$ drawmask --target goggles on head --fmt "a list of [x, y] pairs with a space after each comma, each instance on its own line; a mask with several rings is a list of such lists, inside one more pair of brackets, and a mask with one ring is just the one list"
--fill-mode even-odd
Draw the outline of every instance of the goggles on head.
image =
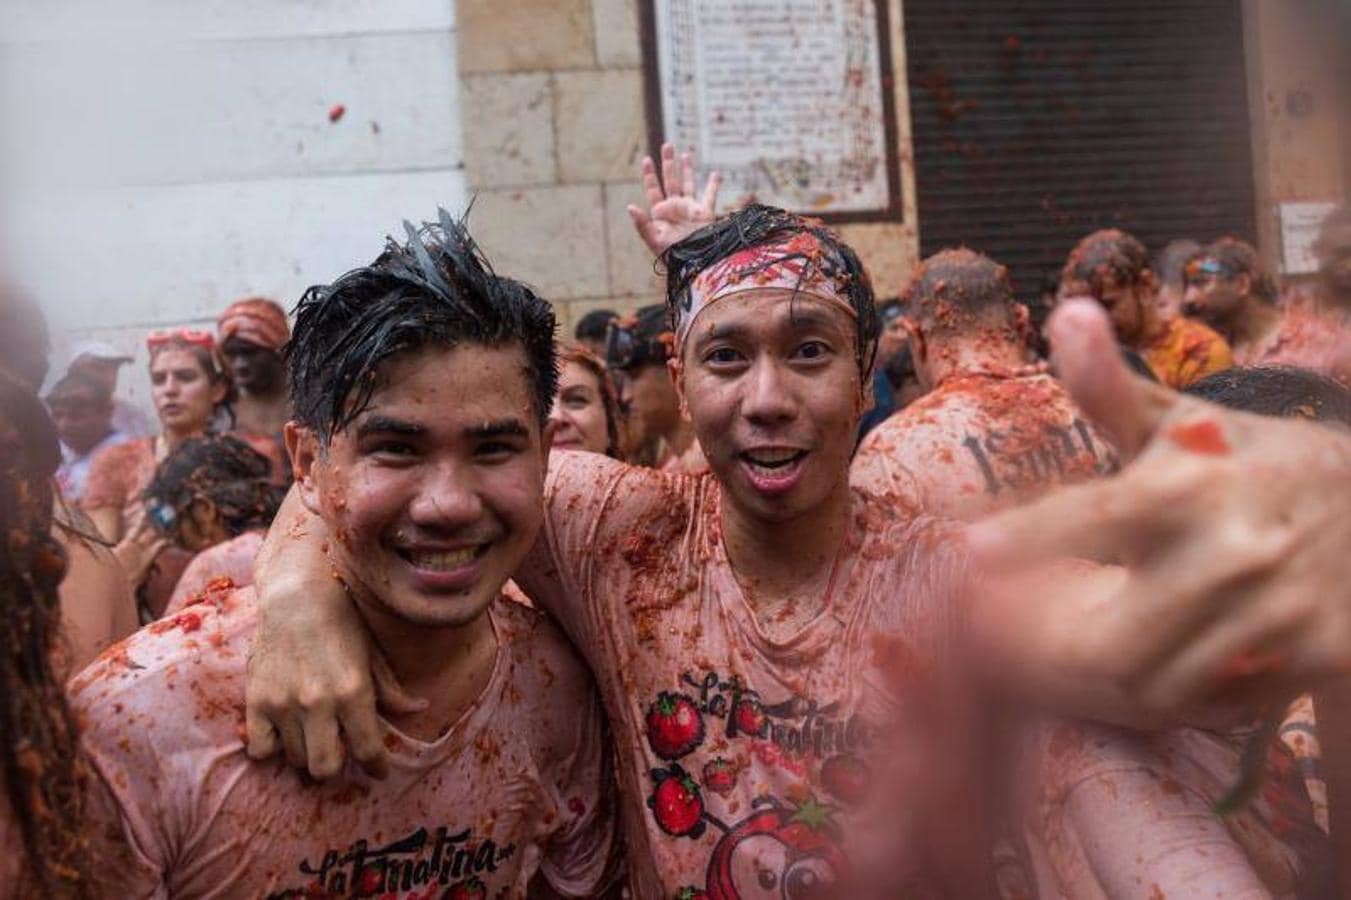
[[1225, 269], [1219, 261], [1212, 257], [1194, 260], [1188, 263], [1184, 271], [1184, 278], [1186, 282], [1194, 282], [1206, 277], [1220, 277], [1226, 274]]
[[612, 321], [607, 330], [605, 345], [605, 361], [607, 368], [619, 371], [629, 371], [646, 364], [663, 364], [669, 357], [669, 333], [664, 333], [653, 339], [645, 339], [640, 337], [632, 326], [618, 321]]
[[178, 515], [176, 510], [171, 504], [163, 502], [146, 502], [146, 513], [153, 525], [161, 535], [172, 538], [175, 532]]

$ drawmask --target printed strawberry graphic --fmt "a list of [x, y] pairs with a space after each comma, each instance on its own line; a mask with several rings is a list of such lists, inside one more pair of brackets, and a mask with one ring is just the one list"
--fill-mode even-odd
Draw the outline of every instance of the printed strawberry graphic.
[[725, 797], [735, 786], [738, 774], [738, 768], [726, 758], [718, 757], [706, 764], [703, 770], [702, 781], [705, 788]]
[[649, 743], [658, 757], [667, 760], [675, 760], [691, 752], [704, 740], [705, 732], [703, 718], [693, 700], [686, 696], [663, 691], [647, 711], [646, 726]]
[[768, 720], [765, 715], [763, 706], [758, 700], [751, 698], [742, 698], [736, 702], [733, 712], [733, 721], [737, 732], [756, 737], [762, 737], [768, 730]]
[[820, 772], [821, 782], [828, 792], [841, 801], [847, 803], [857, 803], [863, 799], [868, 789], [870, 778], [870, 774], [866, 766], [856, 757], [849, 755], [837, 755], [829, 758], [822, 764]]
[[704, 890], [691, 886], [687, 886], [680, 889], [675, 895], [674, 900], [709, 900], [709, 896]]
[[651, 771], [657, 787], [647, 801], [659, 826], [670, 835], [698, 838], [706, 828], [703, 818], [704, 806], [698, 785], [680, 765], [674, 765], [668, 769]]
[[475, 876], [451, 886], [446, 895], [447, 900], [487, 900], [486, 885]]

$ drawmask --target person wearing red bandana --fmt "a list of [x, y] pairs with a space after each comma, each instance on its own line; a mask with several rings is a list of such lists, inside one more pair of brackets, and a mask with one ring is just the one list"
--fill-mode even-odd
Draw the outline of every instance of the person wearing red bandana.
[[273, 461], [275, 481], [289, 482], [281, 435], [290, 413], [286, 389], [286, 365], [282, 352], [291, 335], [285, 313], [279, 305], [265, 298], [255, 297], [234, 302], [218, 318], [218, 337], [222, 353], [239, 393], [234, 407], [235, 423], [233, 431]]
[[930, 513], [965, 520], [1021, 502], [1057, 484], [1077, 482], [1115, 470], [1117, 461], [1111, 445], [1080, 413], [1060, 383], [1029, 358], [1027, 309], [1014, 301], [1006, 268], [970, 249], [946, 250], [925, 261], [913, 278], [904, 298], [910, 313], [905, 322], [924, 396], [882, 423], [862, 441], [850, 473], [855, 487], [895, 498], [898, 503]]

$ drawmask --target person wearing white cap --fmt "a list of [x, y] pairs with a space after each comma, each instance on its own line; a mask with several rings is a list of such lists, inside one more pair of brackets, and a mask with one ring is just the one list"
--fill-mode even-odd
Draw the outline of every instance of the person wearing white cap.
[[112, 428], [129, 438], [151, 437], [155, 432], [145, 411], [130, 402], [116, 396], [118, 373], [121, 365], [131, 362], [133, 357], [118, 351], [106, 342], [96, 341], [84, 341], [75, 346], [68, 372], [88, 375], [106, 386], [113, 399]]

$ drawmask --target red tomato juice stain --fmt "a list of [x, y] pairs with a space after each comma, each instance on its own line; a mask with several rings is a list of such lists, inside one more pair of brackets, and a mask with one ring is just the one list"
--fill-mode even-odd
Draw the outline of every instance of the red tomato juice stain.
[[1230, 454], [1231, 450], [1218, 423], [1211, 420], [1204, 420], [1199, 422], [1179, 424], [1169, 429], [1168, 436], [1176, 443], [1185, 449], [1199, 454], [1221, 456]]

